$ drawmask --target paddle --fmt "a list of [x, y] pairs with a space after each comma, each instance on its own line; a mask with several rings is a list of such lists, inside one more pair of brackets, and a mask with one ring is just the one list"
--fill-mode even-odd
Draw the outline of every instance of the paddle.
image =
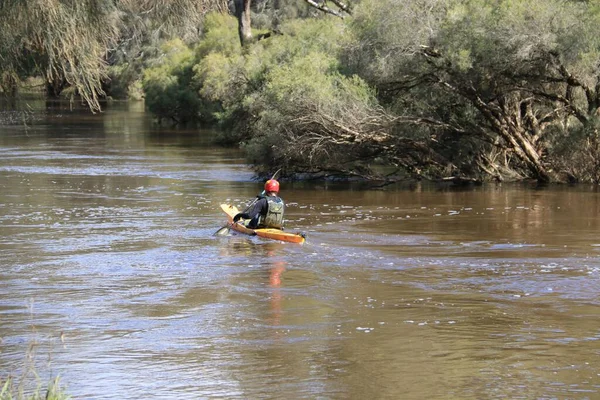
[[[214, 235], [219, 236], [224, 236], [229, 234], [231, 227], [230, 229], [231, 224], [229, 222], [228, 224], [224, 226], [217, 231], [216, 231]], [[255, 198], [245, 209], [242, 213], [244, 213], [248, 211], [259, 199], [265, 195], [265, 190], [263, 190], [260, 195]], [[275, 179], [277, 175], [280, 171], [282, 169], [278, 169], [273, 175], [270, 179]]]

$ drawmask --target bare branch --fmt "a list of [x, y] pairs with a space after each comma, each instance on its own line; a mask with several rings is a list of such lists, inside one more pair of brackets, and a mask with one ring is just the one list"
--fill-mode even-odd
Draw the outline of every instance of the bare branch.
[[332, 9], [328, 7], [325, 3], [326, 2], [320, 3], [319, 3], [315, 0], [305, 0], [308, 4], [317, 9], [326, 13], [334, 15], [343, 19], [345, 16], [340, 12]]
[[339, 0], [331, 0], [335, 5], [343, 11], [349, 14], [351, 14], [350, 6], [346, 4]]

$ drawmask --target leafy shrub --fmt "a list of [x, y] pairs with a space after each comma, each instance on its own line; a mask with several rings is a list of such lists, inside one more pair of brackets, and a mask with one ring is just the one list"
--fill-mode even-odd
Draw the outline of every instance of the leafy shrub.
[[[225, 139], [230, 142], [242, 142], [250, 161], [269, 170], [275, 164], [308, 170], [313, 168], [339, 164], [358, 157], [355, 150], [332, 153], [332, 141], [318, 142], [316, 136], [332, 134], [325, 129], [339, 130], [334, 125], [345, 120], [356, 129], [360, 118], [366, 119], [376, 106], [374, 93], [359, 77], [343, 75], [338, 55], [345, 31], [345, 24], [338, 19], [299, 20], [285, 22], [279, 27], [283, 35], [277, 35], [254, 43], [242, 52], [237, 39], [230, 36], [228, 40], [222, 40], [228, 35], [222, 31], [222, 25], [207, 24], [205, 39], [196, 49], [199, 62], [194, 68], [194, 79], [204, 100], [218, 102], [223, 110], [215, 114], [227, 134]], [[319, 120], [327, 121], [326, 126], [320, 125]], [[228, 45], [235, 39], [235, 47]], [[234, 27], [229, 25], [230, 32], [234, 32]]]
[[164, 57], [158, 65], [145, 71], [142, 84], [145, 93], [147, 108], [157, 116], [159, 120], [168, 119], [184, 124], [197, 119], [199, 115], [199, 100], [191, 85], [191, 75], [194, 59], [194, 54], [181, 40], [177, 39], [166, 43], [163, 47]]

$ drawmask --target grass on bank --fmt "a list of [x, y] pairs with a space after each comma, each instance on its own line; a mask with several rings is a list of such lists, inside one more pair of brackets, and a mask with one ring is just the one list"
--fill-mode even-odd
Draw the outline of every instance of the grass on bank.
[[48, 400], [69, 400], [71, 397], [64, 393], [64, 392], [60, 385], [60, 378], [56, 377], [49, 383], [47, 388], [45, 389], [40, 385], [31, 393], [25, 393], [24, 388], [20, 385], [15, 385], [12, 378], [8, 377], [4, 382], [0, 380], [1, 389], [0, 392], [0, 400], [39, 400], [43, 399]]
[[0, 400], [39, 400], [43, 399], [48, 400], [65, 400], [70, 399], [70, 396], [66, 395], [60, 385], [60, 378], [58, 377], [54, 378], [48, 385], [49, 386], [45, 389], [39, 386], [31, 393], [25, 393], [24, 388], [20, 385], [15, 385], [12, 378], [9, 377], [4, 381], [0, 379], [1, 390], [0, 391]]

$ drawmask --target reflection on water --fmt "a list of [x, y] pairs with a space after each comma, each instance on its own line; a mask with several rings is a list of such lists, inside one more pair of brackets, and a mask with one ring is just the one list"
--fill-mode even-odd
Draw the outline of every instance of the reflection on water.
[[308, 232], [308, 242], [301, 246], [245, 236], [213, 237], [226, 220], [218, 205], [224, 201], [243, 207], [261, 188], [238, 151], [211, 146], [212, 132], [199, 136], [192, 132], [159, 130], [136, 104], [113, 104], [102, 116], [47, 108], [30, 126], [4, 126], [0, 138], [0, 315], [0, 376], [21, 375], [28, 346], [34, 344], [36, 369], [42, 378], [58, 373], [74, 398], [356, 398], [425, 399], [539, 398], [600, 399], [600, 331], [597, 321], [600, 283], [599, 196], [594, 187], [561, 187], [536, 188], [520, 185], [491, 185], [463, 190], [422, 184], [381, 190], [333, 183], [282, 183], [282, 195], [289, 203], [287, 227]]

